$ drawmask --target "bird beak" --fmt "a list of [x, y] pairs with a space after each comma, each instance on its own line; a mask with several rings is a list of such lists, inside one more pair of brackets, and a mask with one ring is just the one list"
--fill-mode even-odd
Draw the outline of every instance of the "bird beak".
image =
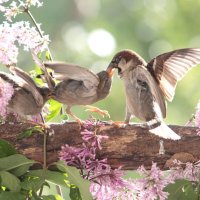
[[106, 71], [111, 79], [112, 75], [113, 76], [115, 70], [115, 66], [111, 63], [110, 65], [109, 63], [108, 69], [107, 67]]

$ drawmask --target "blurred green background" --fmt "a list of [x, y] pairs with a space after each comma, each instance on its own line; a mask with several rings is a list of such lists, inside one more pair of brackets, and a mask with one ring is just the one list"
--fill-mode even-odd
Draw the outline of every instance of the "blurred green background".
[[[106, 68], [115, 53], [123, 49], [131, 49], [137, 52], [148, 61], [152, 58], [159, 54], [179, 48], [194, 47], [200, 47], [200, 0], [123, 0], [119, 1], [113, 0], [61, 0], [57, 1], [44, 1], [43, 7], [30, 9], [37, 22], [42, 24], [41, 29], [47, 34], [49, 34], [51, 42], [50, 47], [54, 60], [60, 60], [78, 64], [89, 68], [96, 72]], [[200, 82], [200, 68], [196, 67], [178, 84], [175, 97], [172, 103], [168, 103], [168, 109], [166, 122], [172, 124], [185, 124], [195, 110], [196, 105], [200, 96], [199, 88]], [[110, 95], [104, 100], [95, 104], [101, 108], [109, 111], [112, 120], [124, 120], [125, 110], [125, 97], [122, 83], [116, 74], [113, 79], [113, 85]], [[34, 65], [29, 53], [20, 51], [19, 60], [19, 66], [27, 70], [32, 70]], [[77, 106], [71, 109], [81, 118], [86, 118], [88, 114], [84, 112], [84, 108]], [[20, 14], [15, 20], [27, 20], [29, 19], [25, 14]], [[0, 20], [3, 21], [2, 15]], [[1, 67], [2, 71], [5, 68]]]

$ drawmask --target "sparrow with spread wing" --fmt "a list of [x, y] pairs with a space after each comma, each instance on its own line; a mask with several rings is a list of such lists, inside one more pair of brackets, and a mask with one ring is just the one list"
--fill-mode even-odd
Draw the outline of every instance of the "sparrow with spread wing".
[[172, 101], [175, 93], [176, 86], [178, 81], [182, 79], [187, 72], [193, 67], [200, 63], [200, 48], [188, 48], [184, 49], [181, 49], [165, 53], [158, 56], [153, 59], [147, 64], [144, 59], [135, 52], [131, 50], [124, 50], [116, 54], [113, 58], [107, 69], [117, 68], [119, 76], [123, 80], [125, 88], [126, 94], [126, 114], [125, 123], [129, 123], [131, 116], [134, 116], [146, 122], [146, 124], [149, 128], [149, 131], [161, 137], [169, 139], [177, 140], [181, 138], [165, 124], [163, 120], [166, 116], [166, 108], [165, 97], [168, 101]]
[[[75, 105], [90, 105], [96, 102], [105, 98], [109, 94], [111, 87], [112, 81], [113, 69], [110, 68], [104, 71], [102, 71], [96, 74], [85, 68], [74, 64], [65, 63], [61, 62], [48, 62], [43, 63], [45, 67], [53, 70], [53, 76], [55, 79], [60, 81], [55, 87], [52, 94], [52, 98], [63, 104], [67, 105], [66, 113], [74, 117], [79, 123], [80, 121], [71, 111], [71, 107]], [[108, 115], [108, 113], [97, 108], [92, 106], [87, 106], [89, 111], [97, 112], [102, 115]]]
[[[70, 115], [79, 123], [81, 123], [81, 120], [71, 112], [71, 107], [77, 105], [86, 105], [88, 109], [87, 110], [91, 111], [96, 112], [104, 116], [106, 115], [109, 116], [108, 112], [100, 109], [96, 107], [90, 106], [92, 104], [107, 97], [110, 92], [111, 87], [112, 83], [112, 78], [115, 68], [109, 68], [100, 72], [95, 74], [86, 68], [73, 64], [68, 63], [51, 61], [52, 62], [43, 62], [32, 52], [33, 59], [37, 65], [41, 68], [44, 73], [44, 80], [45, 78], [49, 88], [53, 88], [52, 93], [52, 99], [53, 99], [63, 104], [67, 105], [66, 113]], [[53, 84], [53, 78], [60, 81], [60, 82], [55, 85], [55, 81]], [[47, 68], [53, 70], [52, 76], [46, 69]]]

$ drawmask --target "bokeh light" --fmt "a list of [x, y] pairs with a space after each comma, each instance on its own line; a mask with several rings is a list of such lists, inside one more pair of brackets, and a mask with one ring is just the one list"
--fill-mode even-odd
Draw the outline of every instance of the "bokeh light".
[[86, 42], [87, 36], [87, 34], [83, 26], [77, 23], [71, 23], [67, 25], [63, 28], [63, 38], [67, 47], [71, 49], [69, 50], [81, 52], [84, 51], [87, 46]]
[[100, 5], [100, 0], [75, 0], [76, 5], [79, 12], [82, 16], [82, 17], [89, 18], [97, 16], [99, 12], [101, 6]]
[[101, 57], [105, 57], [111, 55], [114, 51], [116, 47], [116, 43], [114, 37], [107, 31], [103, 29], [97, 29], [93, 31], [88, 35], [88, 41], [87, 39], [88, 45], [89, 47], [92, 52], [97, 55]]

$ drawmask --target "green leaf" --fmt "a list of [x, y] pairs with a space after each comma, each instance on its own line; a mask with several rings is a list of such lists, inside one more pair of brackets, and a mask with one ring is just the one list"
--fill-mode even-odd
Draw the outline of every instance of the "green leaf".
[[51, 120], [55, 117], [60, 114], [60, 109], [61, 111], [62, 104], [60, 104], [60, 103], [56, 101], [51, 99], [51, 100], [48, 101], [50, 106], [49, 106], [48, 110], [49, 108], [50, 114], [45, 117], [45, 120], [46, 122]]
[[47, 171], [46, 176], [46, 180], [50, 182], [60, 186], [69, 187], [69, 185], [68, 174], [59, 172], [51, 171]]
[[43, 200], [63, 200], [63, 198], [59, 195], [51, 195], [45, 196], [46, 195], [42, 196]]
[[20, 180], [17, 177], [10, 173], [5, 171], [0, 171], [0, 179], [1, 181], [0, 185], [2, 186], [4, 186], [8, 189], [13, 192], [19, 192], [21, 188], [20, 184]]
[[179, 200], [177, 199], [185, 200], [189, 200], [196, 199], [197, 197], [197, 195], [195, 191], [195, 188], [190, 181], [186, 180], [175, 180], [177, 181], [173, 184], [169, 184], [165, 189], [165, 191], [169, 192], [168, 200]]
[[54, 171], [46, 170], [44, 174], [44, 170], [31, 170], [29, 174], [33, 176], [41, 177], [45, 177], [43, 178], [48, 181], [57, 185], [66, 187], [70, 187], [69, 181], [68, 179], [68, 175], [65, 173]]
[[36, 76], [43, 74], [42, 70], [40, 69], [41, 68], [35, 65], [34, 68], [34, 70], [29, 71], [29, 73], [33, 79], [36, 83], [36, 84], [40, 86], [44, 86], [44, 83], [41, 78], [39, 78]]
[[44, 199], [40, 198], [36, 192], [32, 192], [32, 195], [31, 200], [42, 200]]
[[62, 122], [65, 121], [67, 121], [69, 119], [68, 115], [64, 114], [63, 114], [59, 116], [61, 117], [60, 118]]
[[28, 159], [24, 156], [20, 154], [15, 154], [7, 157], [1, 158], [0, 159], [0, 170], [8, 171], [19, 167], [24, 165], [31, 164], [37, 163], [35, 161]]
[[50, 61], [51, 60], [50, 53], [49, 51], [46, 51], [45, 54], [46, 59]]
[[17, 152], [13, 146], [8, 142], [6, 140], [0, 139], [0, 158], [9, 156], [17, 153]]
[[32, 163], [30, 164], [26, 164], [21, 166], [9, 171], [9, 172], [18, 177], [19, 177], [25, 174], [33, 164]]
[[35, 64], [34, 70], [36, 73], [38, 75], [43, 73], [40, 67], [36, 65]]
[[130, 179], [130, 178], [134, 179], [141, 178], [141, 176], [138, 172], [137, 170], [126, 170], [125, 174], [123, 176], [124, 179]]
[[90, 182], [89, 181], [82, 178], [79, 172], [79, 170], [74, 167], [67, 166], [61, 161], [54, 163], [60, 171], [66, 172], [68, 174], [68, 178], [71, 184], [72, 184], [76, 185], [79, 189], [81, 194], [82, 200], [92, 200], [92, 197], [90, 192], [89, 191]]
[[82, 200], [79, 188], [75, 186], [72, 185], [70, 188], [70, 192], [69, 195], [71, 199], [72, 200]]
[[18, 135], [17, 139], [21, 139], [29, 137], [34, 133], [38, 132], [43, 133], [44, 130], [43, 129], [41, 126], [33, 126], [35, 127], [31, 127], [24, 131], [19, 135]]
[[0, 200], [25, 200], [26, 199], [25, 195], [15, 192], [3, 192], [1, 193], [0, 194]]
[[30, 190], [36, 192], [41, 188], [41, 186], [45, 184], [45, 179], [43, 177], [39, 177], [29, 176], [27, 175], [23, 181], [21, 182], [21, 186], [24, 190], [28, 190], [28, 191]]

